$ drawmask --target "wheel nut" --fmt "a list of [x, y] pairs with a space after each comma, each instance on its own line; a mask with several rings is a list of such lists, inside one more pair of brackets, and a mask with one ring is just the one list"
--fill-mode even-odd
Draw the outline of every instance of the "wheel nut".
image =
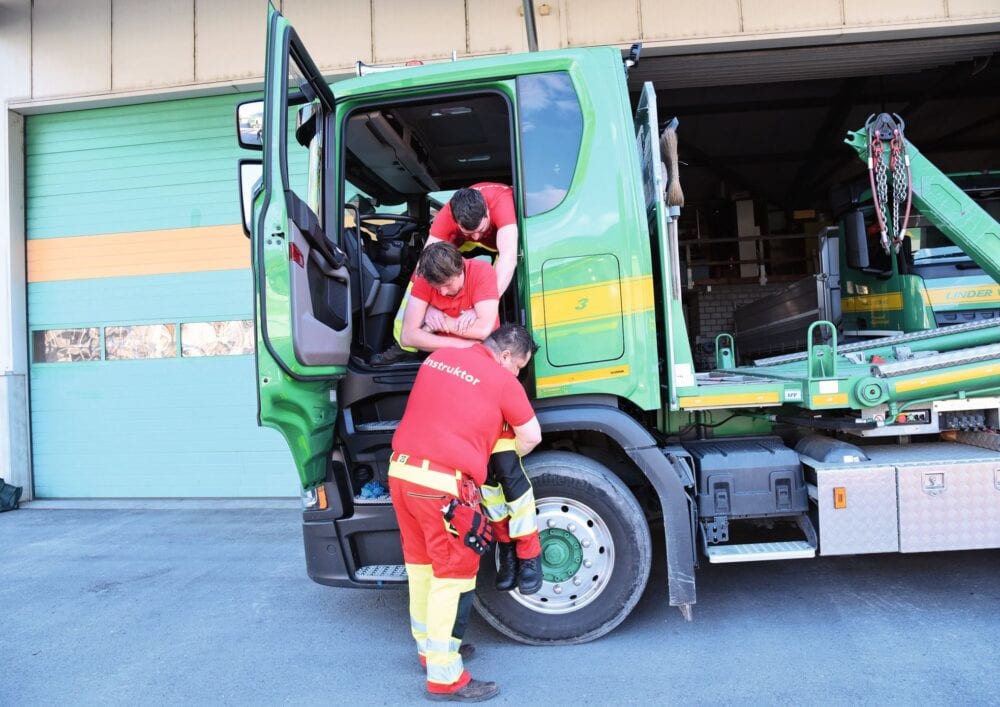
[[555, 585], [553, 588], [553, 592], [556, 594], [560, 594], [562, 593], [562, 589], [561, 585]]
[[572, 523], [567, 526], [567, 530], [572, 533], [577, 531], [576, 530], [576, 525]]
[[585, 548], [589, 548], [591, 544], [592, 543], [588, 540], [582, 540], [581, 545]]
[[575, 586], [579, 586], [583, 583], [579, 577], [574, 577], [573, 579], [573, 583]]
[[583, 562], [585, 568], [590, 568], [592, 567], [592, 561], [588, 560], [587, 560]]
[[547, 527], [552, 528], [556, 527], [556, 521], [553, 519], [549, 519], [547, 522]]

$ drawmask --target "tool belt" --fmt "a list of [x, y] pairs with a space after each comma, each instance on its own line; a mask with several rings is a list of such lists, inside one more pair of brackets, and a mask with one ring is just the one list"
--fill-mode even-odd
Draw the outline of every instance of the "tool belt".
[[482, 500], [479, 490], [474, 481], [458, 469], [438, 464], [430, 460], [411, 456], [407, 454], [394, 452], [390, 457], [389, 476], [403, 480], [434, 490], [449, 494], [458, 498], [464, 505], [478, 506]]

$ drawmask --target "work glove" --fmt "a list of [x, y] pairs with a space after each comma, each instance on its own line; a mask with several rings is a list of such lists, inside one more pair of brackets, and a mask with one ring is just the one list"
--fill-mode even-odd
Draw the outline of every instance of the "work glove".
[[480, 555], [484, 555], [493, 539], [493, 533], [491, 525], [486, 517], [478, 508], [461, 504], [457, 499], [452, 499], [450, 503], [442, 508], [442, 512], [446, 527], [450, 533], [458, 537], [462, 537], [465, 545]]

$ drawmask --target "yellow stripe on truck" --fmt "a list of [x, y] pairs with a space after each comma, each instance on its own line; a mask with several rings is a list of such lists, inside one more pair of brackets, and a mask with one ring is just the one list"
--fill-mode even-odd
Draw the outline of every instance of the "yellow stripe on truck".
[[902, 380], [894, 385], [896, 392], [906, 392], [926, 388], [965, 382], [992, 376], [1000, 375], [1000, 364], [992, 364], [985, 366], [979, 366], [958, 371], [924, 375], [910, 379]]
[[532, 327], [539, 329], [599, 320], [604, 318], [625, 316], [653, 310], [654, 304], [652, 281], [651, 275], [617, 280], [611, 280], [550, 290], [531, 296]]
[[700, 409], [716, 407], [724, 407], [766, 405], [780, 404], [779, 393], [773, 392], [768, 392], [712, 395], [683, 397], [679, 398], [679, 406], [683, 409]]
[[925, 301], [932, 306], [952, 305], [954, 306], [973, 303], [980, 304], [1000, 303], [1000, 287], [993, 285], [985, 285], [976, 287], [962, 287], [928, 288], [925, 293]]
[[537, 378], [536, 387], [540, 390], [593, 381], [626, 376], [630, 374], [630, 365], [619, 365], [604, 368]]
[[897, 311], [903, 309], [903, 298], [901, 292], [890, 292], [878, 294], [846, 296], [841, 299], [842, 312], [887, 311]]

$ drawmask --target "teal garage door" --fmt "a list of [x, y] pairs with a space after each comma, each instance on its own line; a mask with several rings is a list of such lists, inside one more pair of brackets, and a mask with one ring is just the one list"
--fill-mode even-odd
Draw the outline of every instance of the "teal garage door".
[[256, 426], [253, 311], [248, 242], [239, 225], [236, 160], [242, 155], [235, 142], [234, 95], [30, 116], [26, 123], [26, 208], [32, 457], [37, 498], [126, 497], [268, 497], [298, 495], [298, 482], [291, 456], [277, 432]]

